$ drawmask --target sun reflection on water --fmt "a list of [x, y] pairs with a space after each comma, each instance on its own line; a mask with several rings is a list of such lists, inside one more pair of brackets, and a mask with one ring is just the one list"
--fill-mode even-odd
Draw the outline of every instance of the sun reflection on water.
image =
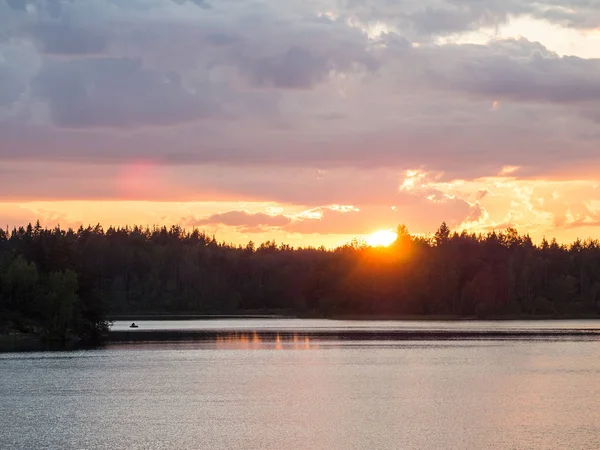
[[271, 349], [282, 350], [286, 349], [297, 350], [305, 350], [318, 349], [319, 345], [311, 341], [309, 337], [296, 334], [295, 332], [293, 335], [276, 333], [273, 337], [273, 335], [262, 336], [255, 331], [253, 332], [230, 332], [217, 335], [214, 342], [217, 349]]

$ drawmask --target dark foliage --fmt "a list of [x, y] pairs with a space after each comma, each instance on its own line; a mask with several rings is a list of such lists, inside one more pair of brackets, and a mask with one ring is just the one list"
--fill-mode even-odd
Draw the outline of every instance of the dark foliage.
[[77, 230], [43, 229], [38, 225], [15, 229], [10, 233], [0, 230], [0, 312], [13, 323], [25, 328], [36, 327], [51, 338], [63, 338], [70, 333], [86, 337], [95, 336], [107, 329], [107, 314], [173, 313], [190, 314], [241, 314], [253, 312], [276, 312], [312, 316], [334, 316], [437, 315], [460, 316], [592, 315], [600, 313], [600, 243], [594, 240], [578, 241], [569, 246], [545, 241], [539, 246], [513, 229], [481, 235], [451, 233], [444, 222], [431, 239], [411, 236], [403, 225], [398, 227], [399, 239], [389, 248], [371, 248], [357, 242], [332, 250], [309, 248], [295, 249], [269, 241], [256, 247], [251, 241], [246, 247], [223, 244], [197, 230], [187, 232], [180, 228], [110, 228], [105, 232], [100, 225]]

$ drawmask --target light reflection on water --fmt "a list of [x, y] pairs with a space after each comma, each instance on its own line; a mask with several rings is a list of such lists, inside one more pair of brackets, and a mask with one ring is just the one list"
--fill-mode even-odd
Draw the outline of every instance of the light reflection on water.
[[583, 340], [537, 341], [320, 341], [308, 339], [300, 333], [265, 339], [254, 333], [230, 332], [211, 341], [117, 344], [91, 351], [0, 354], [1, 381], [0, 388], [0, 449], [275, 449], [465, 449], [600, 449], [600, 342]]
[[310, 337], [296, 334], [281, 336], [278, 332], [273, 339], [263, 339], [257, 332], [247, 333], [238, 333], [232, 332], [228, 333], [218, 334], [214, 340], [209, 340], [208, 343], [214, 343], [214, 348], [219, 349], [241, 349], [248, 350], [269, 349], [284, 350], [282, 349], [304, 350], [319, 349], [319, 344], [315, 341], [311, 342]]

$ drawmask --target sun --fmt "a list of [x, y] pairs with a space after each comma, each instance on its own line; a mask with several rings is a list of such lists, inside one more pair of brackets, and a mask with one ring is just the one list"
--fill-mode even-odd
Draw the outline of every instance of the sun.
[[370, 235], [367, 239], [367, 244], [373, 247], [385, 247], [389, 246], [396, 241], [397, 237], [397, 233], [391, 230], [378, 230]]

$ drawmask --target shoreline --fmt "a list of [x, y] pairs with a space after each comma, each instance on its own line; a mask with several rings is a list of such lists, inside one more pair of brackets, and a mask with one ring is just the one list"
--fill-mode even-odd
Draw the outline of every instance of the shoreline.
[[324, 316], [320, 315], [289, 315], [281, 313], [247, 314], [218, 315], [186, 314], [150, 314], [116, 314], [107, 316], [109, 321], [137, 321], [144, 320], [167, 321], [190, 320], [217, 320], [230, 319], [234, 320], [255, 319], [310, 319], [366, 321], [421, 321], [425, 322], [438, 321], [466, 321], [554, 321], [581, 320], [600, 320], [600, 315], [529, 315], [525, 316], [519, 315], [505, 315], [484, 317], [470, 316], [436, 315], [367, 315], [353, 314]]

